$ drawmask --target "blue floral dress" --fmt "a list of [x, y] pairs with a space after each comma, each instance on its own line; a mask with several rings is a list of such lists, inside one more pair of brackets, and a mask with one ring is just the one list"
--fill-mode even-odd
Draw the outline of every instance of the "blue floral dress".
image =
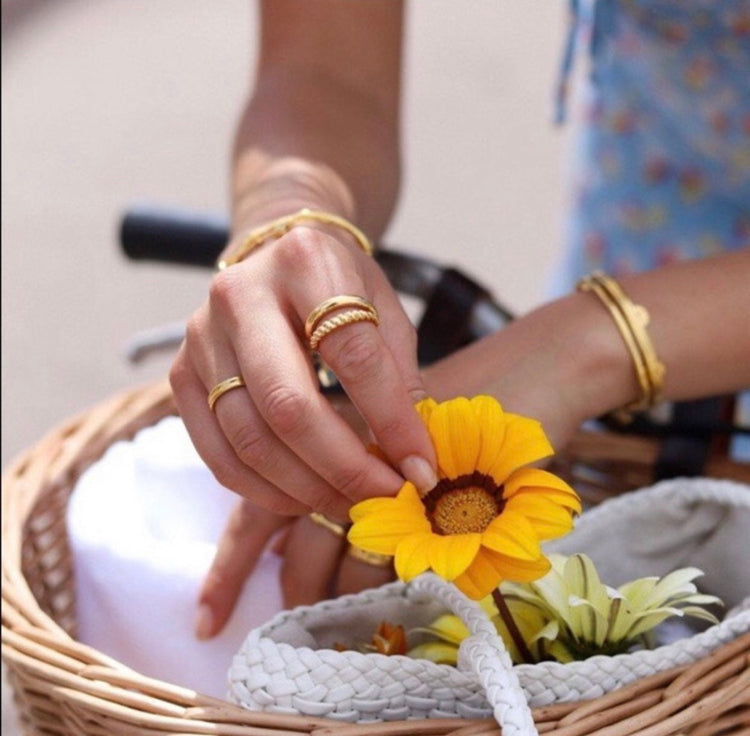
[[[564, 119], [571, 68], [583, 49], [589, 49], [584, 88], [575, 97], [580, 132], [572, 174], [572, 196], [562, 264], [555, 274], [554, 293], [565, 293], [584, 274], [598, 268], [615, 276], [651, 269], [679, 260], [709, 256], [720, 251], [750, 246], [750, 0], [571, 0], [572, 24], [558, 91], [558, 118]], [[750, 397], [743, 396], [738, 407], [743, 424], [750, 424]], [[746, 441], [745, 451], [750, 458], [750, 442]]]

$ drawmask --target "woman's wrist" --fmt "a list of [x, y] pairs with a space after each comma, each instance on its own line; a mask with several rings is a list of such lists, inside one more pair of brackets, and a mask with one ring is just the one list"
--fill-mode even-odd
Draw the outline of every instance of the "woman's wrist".
[[543, 305], [512, 322], [501, 330], [463, 349], [425, 370], [424, 376], [429, 392], [438, 399], [468, 393], [489, 393], [497, 397], [507, 410], [536, 417], [552, 432], [553, 445], [565, 440], [570, 428], [625, 405], [638, 396], [638, 387], [629, 354], [607, 312], [589, 295], [576, 292]]
[[560, 356], [562, 376], [567, 376], [564, 387], [559, 388], [568, 397], [572, 410], [583, 420], [597, 417], [611, 412], [633, 403], [640, 398], [641, 392], [631, 355], [612, 317], [592, 294], [578, 292], [563, 298], [559, 302], [563, 324], [561, 328], [566, 336]]

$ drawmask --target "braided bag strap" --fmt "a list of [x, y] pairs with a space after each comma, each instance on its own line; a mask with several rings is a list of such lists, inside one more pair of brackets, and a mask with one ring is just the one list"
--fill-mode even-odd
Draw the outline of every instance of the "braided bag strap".
[[537, 730], [524, 692], [514, 670], [510, 655], [492, 623], [477, 602], [469, 599], [456, 588], [435, 575], [428, 573], [420, 576], [412, 582], [414, 592], [426, 594], [441, 602], [462, 620], [472, 634], [460, 644], [458, 666], [478, 679], [483, 688], [496, 720], [506, 736], [537, 736]]

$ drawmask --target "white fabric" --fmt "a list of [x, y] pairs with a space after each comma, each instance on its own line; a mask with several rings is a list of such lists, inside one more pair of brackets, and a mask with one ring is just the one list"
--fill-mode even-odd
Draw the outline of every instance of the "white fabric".
[[116, 443], [81, 476], [70, 499], [67, 520], [75, 570], [78, 631], [76, 638], [146, 675], [219, 697], [226, 695], [226, 669], [248, 630], [271, 617], [282, 607], [278, 578], [280, 558], [267, 552], [247, 585], [227, 629], [213, 641], [199, 642], [192, 633], [199, 587], [213, 557], [217, 539], [237, 496], [218, 485], [193, 448], [182, 422], [171, 416], [137, 434], [133, 441]]

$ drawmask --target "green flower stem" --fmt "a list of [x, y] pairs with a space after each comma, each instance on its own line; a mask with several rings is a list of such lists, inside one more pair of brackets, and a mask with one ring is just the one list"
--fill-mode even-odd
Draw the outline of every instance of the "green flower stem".
[[534, 658], [518, 628], [510, 610], [499, 588], [495, 588], [492, 592], [492, 597], [502, 619], [506, 626], [523, 662], [531, 664], [534, 663]]

